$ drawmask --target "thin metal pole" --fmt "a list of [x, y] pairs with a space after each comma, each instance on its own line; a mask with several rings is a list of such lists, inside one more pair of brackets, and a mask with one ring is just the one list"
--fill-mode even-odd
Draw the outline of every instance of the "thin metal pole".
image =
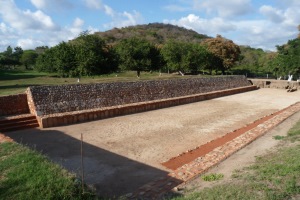
[[84, 171], [83, 156], [83, 135], [81, 132], [81, 169], [82, 175], [81, 173], [82, 178], [81, 183], [82, 181], [82, 190], [84, 194]]

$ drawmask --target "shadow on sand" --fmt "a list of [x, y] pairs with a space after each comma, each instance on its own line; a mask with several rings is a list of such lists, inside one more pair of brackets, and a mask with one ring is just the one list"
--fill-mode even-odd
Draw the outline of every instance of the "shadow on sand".
[[[147, 165], [124, 157], [90, 144], [83, 142], [83, 152], [85, 183], [95, 188], [97, 195], [107, 198], [117, 198], [128, 193], [134, 192], [142, 186], [160, 177], [164, 177], [169, 173]], [[74, 138], [67, 135], [62, 132], [54, 130], [30, 129], [25, 130], [5, 133], [5, 134], [13, 139], [17, 142], [28, 146], [36, 150], [49, 157], [49, 159], [70, 171], [76, 173], [79, 178], [81, 175], [81, 142], [80, 138]]]

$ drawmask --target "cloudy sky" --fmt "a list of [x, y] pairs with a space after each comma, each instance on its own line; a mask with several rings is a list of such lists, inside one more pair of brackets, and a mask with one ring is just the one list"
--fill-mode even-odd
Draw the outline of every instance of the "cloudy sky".
[[123, 27], [140, 24], [145, 24], [157, 22], [164, 23], [168, 23], [195, 30], [199, 33], [206, 34], [214, 37], [218, 34], [230, 39], [240, 45], [247, 45], [257, 48], [262, 48], [266, 50], [276, 50], [275, 45], [281, 45], [285, 43], [290, 39], [295, 39], [298, 33], [297, 27], [300, 23], [300, 0], [143, 0], [27, 0], [0, 0], [0, 51], [4, 51], [8, 45], [14, 46], [20, 46], [24, 49], [29, 49], [44, 45], [53, 46], [62, 41], [67, 41], [77, 36], [81, 32], [87, 30], [92, 32], [109, 30], [115, 27]]

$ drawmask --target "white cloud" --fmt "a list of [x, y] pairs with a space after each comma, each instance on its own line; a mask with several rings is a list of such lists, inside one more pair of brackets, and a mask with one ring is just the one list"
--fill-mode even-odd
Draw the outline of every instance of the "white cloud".
[[103, 5], [101, 0], [84, 0], [85, 3], [88, 8], [92, 9], [96, 9], [100, 10], [98, 9], [103, 9]]
[[122, 12], [117, 12], [114, 10], [109, 6], [105, 4], [103, 4], [101, 0], [84, 0], [86, 7], [93, 9], [102, 10], [107, 16], [111, 17], [111, 19], [112, 21], [103, 25], [106, 29], [117, 27], [123, 27], [128, 26], [135, 25], [142, 22], [143, 20], [142, 15], [138, 12], [134, 10], [132, 13], [126, 11]]
[[106, 5], [104, 5], [104, 10], [106, 14], [112, 17], [116, 16], [115, 15], [115, 11], [110, 7]]
[[84, 23], [84, 20], [81, 19], [77, 17], [77, 19], [76, 17], [73, 23], [73, 26], [76, 27], [82, 27]]
[[[76, 37], [83, 31], [84, 21], [80, 17], [75, 18], [73, 22], [70, 26], [60, 27], [55, 24], [50, 17], [40, 10], [33, 12], [29, 10], [21, 10], [15, 5], [14, 1], [10, 0], [2, 0], [0, 3], [0, 18], [3, 22], [0, 21], [0, 36], [5, 39], [1, 40], [0, 45], [0, 52], [6, 49], [7, 45], [16, 46], [20, 46], [24, 49], [32, 49], [38, 46], [44, 45], [53, 46], [57, 44], [62, 41], [67, 41]], [[92, 27], [88, 27], [92, 30], [95, 31]]]
[[211, 14], [218, 14], [218, 16], [226, 18], [230, 18], [232, 17], [239, 16], [247, 14], [252, 11], [252, 9], [251, 0], [194, 0], [194, 9], [199, 11], [204, 10], [208, 13]]
[[59, 26], [55, 25], [50, 17], [45, 14], [41, 11], [39, 10], [35, 12], [31, 12], [30, 10], [23, 11], [17, 8], [17, 7], [14, 2], [15, 1], [7, 0], [2, 0], [0, 4], [0, 16], [1, 14], [3, 20], [12, 27], [18, 30], [30, 29], [35, 30], [58, 30]]
[[31, 39], [28, 38], [24, 39], [19, 39], [17, 42], [17, 46], [21, 46], [24, 49], [34, 49], [39, 46], [43, 46], [44, 42], [34, 39]]
[[39, 9], [43, 9], [47, 7], [47, 3], [46, 0], [31, 0], [31, 2], [35, 7]]
[[272, 22], [265, 20], [243, 20], [245, 21], [235, 22], [236, 26], [239, 27], [234, 37], [235, 38], [235, 42], [241, 45], [249, 45], [253, 47], [271, 50], [276, 50], [275, 45], [280, 45], [286, 43], [289, 38], [294, 38], [294, 33], [296, 32], [291, 32], [287, 31], [280, 26], [275, 26]]
[[261, 13], [265, 16], [270, 20], [275, 23], [281, 23], [285, 18], [284, 14], [281, 10], [274, 8], [271, 6], [263, 5], [265, 6], [263, 6], [259, 9], [260, 13]]
[[176, 4], [172, 4], [170, 5], [164, 6], [163, 9], [166, 10], [173, 12], [183, 12], [191, 9], [189, 7], [181, 6]]
[[71, 32], [69, 33], [65, 33], [68, 34], [68, 40], [69, 40], [77, 36], [83, 31], [82, 27], [84, 24], [84, 20], [81, 19], [77, 17], [73, 22], [73, 23], [72, 27], [65, 29], [64, 32]]
[[164, 20], [164, 23], [168, 23], [180, 26], [182, 26], [188, 29], [192, 29], [200, 33], [210, 35], [214, 35], [218, 34], [222, 32], [227, 32], [236, 30], [236, 26], [233, 24], [229, 22], [224, 21], [222, 18], [219, 18], [205, 19], [195, 15], [196, 14], [189, 14], [189, 15], [178, 20]]
[[12, 28], [7, 26], [5, 23], [1, 22], [0, 25], [0, 35], [4, 34], [2, 35], [6, 34], [13, 33], [13, 29]]
[[30, 0], [33, 5], [38, 9], [43, 10], [56, 10], [69, 9], [73, 7], [73, 4], [67, 0]]
[[135, 11], [134, 11], [131, 13], [125, 11], [122, 13], [114, 13], [114, 15], [112, 17], [112, 22], [105, 24], [104, 25], [105, 28], [112, 28], [117, 27], [117, 28], [129, 26], [136, 25], [142, 23], [143, 21], [142, 15], [139, 12]]

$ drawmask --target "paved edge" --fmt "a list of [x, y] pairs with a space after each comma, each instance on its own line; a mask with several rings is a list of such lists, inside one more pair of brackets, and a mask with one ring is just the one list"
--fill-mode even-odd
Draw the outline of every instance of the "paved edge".
[[280, 111], [270, 119], [258, 125], [252, 129], [248, 131], [228, 142], [214, 149], [210, 152], [203, 156], [199, 157], [192, 161], [176, 169], [169, 173], [166, 177], [162, 177], [155, 180], [141, 187], [137, 191], [125, 195], [125, 198], [130, 199], [159, 199], [163, 198], [166, 193], [171, 192], [177, 192], [177, 188], [186, 183], [192, 180], [205, 172], [209, 169], [221, 162], [236, 152], [268, 132], [269, 131], [300, 110], [300, 102], [298, 102]]

